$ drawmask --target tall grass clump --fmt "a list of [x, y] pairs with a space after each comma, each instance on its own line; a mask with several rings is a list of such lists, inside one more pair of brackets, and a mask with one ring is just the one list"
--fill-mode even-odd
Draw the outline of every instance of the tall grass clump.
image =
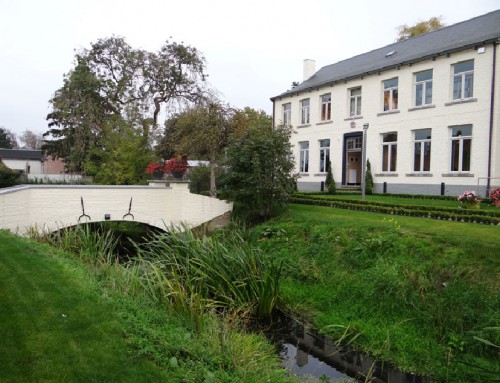
[[192, 317], [198, 320], [204, 310], [212, 308], [225, 311], [235, 311], [244, 316], [251, 315], [262, 317], [269, 316], [277, 304], [282, 266], [257, 249], [246, 243], [238, 231], [233, 231], [229, 234], [210, 237], [196, 238], [190, 230], [185, 227], [171, 227], [168, 232], [155, 235], [148, 243], [137, 246], [144, 273], [143, 278], [144, 284], [155, 299], [168, 301], [181, 311], [188, 313]]

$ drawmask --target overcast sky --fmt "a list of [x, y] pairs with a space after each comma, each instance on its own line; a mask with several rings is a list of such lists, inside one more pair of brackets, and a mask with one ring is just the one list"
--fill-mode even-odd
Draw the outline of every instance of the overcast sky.
[[155, 51], [168, 39], [196, 47], [205, 57], [211, 86], [219, 91], [223, 100], [236, 107], [242, 108], [246, 106], [272, 113], [272, 104], [269, 99], [289, 89], [292, 81], [302, 81], [302, 65], [305, 58], [316, 60], [316, 69], [356, 55], [393, 43], [397, 34], [396, 28], [403, 23], [411, 25], [434, 16], [442, 16], [447, 26], [500, 8], [499, 0], [420, 0], [416, 1], [330, 0], [255, 0], [251, 1], [225, 0], [35, 0], [0, 0], [0, 125], [19, 135], [26, 130], [41, 132], [47, 131], [46, 115], [50, 111], [49, 100], [57, 89], [62, 86], [63, 76], [72, 68], [75, 50], [90, 47], [90, 43], [112, 35], [123, 36], [132, 47]]

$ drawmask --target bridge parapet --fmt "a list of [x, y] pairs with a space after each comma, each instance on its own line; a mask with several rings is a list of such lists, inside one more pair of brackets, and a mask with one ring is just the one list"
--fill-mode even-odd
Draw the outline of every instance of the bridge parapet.
[[0, 229], [7, 229], [20, 235], [27, 235], [33, 228], [47, 233], [80, 223], [97, 222], [108, 220], [115, 221], [136, 221], [163, 229], [173, 224], [185, 223], [191, 227], [199, 226], [232, 210], [232, 204], [225, 201], [190, 193], [186, 182], [162, 182], [151, 182], [149, 186], [87, 185], [24, 185], [10, 188], [0, 189]]

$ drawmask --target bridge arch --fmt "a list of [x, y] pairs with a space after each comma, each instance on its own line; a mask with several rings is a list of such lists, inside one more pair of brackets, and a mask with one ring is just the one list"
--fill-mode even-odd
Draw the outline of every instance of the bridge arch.
[[48, 233], [80, 223], [87, 223], [105, 221], [121, 221], [132, 220], [162, 229], [172, 225], [184, 223], [192, 227], [199, 226], [221, 216], [229, 214], [232, 210], [232, 204], [225, 201], [190, 193], [186, 182], [151, 181], [148, 186], [86, 185], [23, 185], [0, 190], [0, 229], [6, 229], [19, 235], [28, 235], [31, 230]]

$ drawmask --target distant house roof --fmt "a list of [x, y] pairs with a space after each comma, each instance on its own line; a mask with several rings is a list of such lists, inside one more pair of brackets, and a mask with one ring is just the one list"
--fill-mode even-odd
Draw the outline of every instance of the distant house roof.
[[0, 159], [9, 159], [30, 160], [34, 160], [43, 161], [44, 157], [41, 150], [14, 149], [0, 149]]
[[272, 102], [279, 97], [295, 94], [305, 90], [355, 78], [423, 60], [435, 58], [442, 55], [496, 41], [500, 38], [500, 9], [481, 16], [465, 21], [400, 42], [394, 43], [383, 47], [322, 68], [307, 80], [295, 87], [277, 96], [271, 98]]

